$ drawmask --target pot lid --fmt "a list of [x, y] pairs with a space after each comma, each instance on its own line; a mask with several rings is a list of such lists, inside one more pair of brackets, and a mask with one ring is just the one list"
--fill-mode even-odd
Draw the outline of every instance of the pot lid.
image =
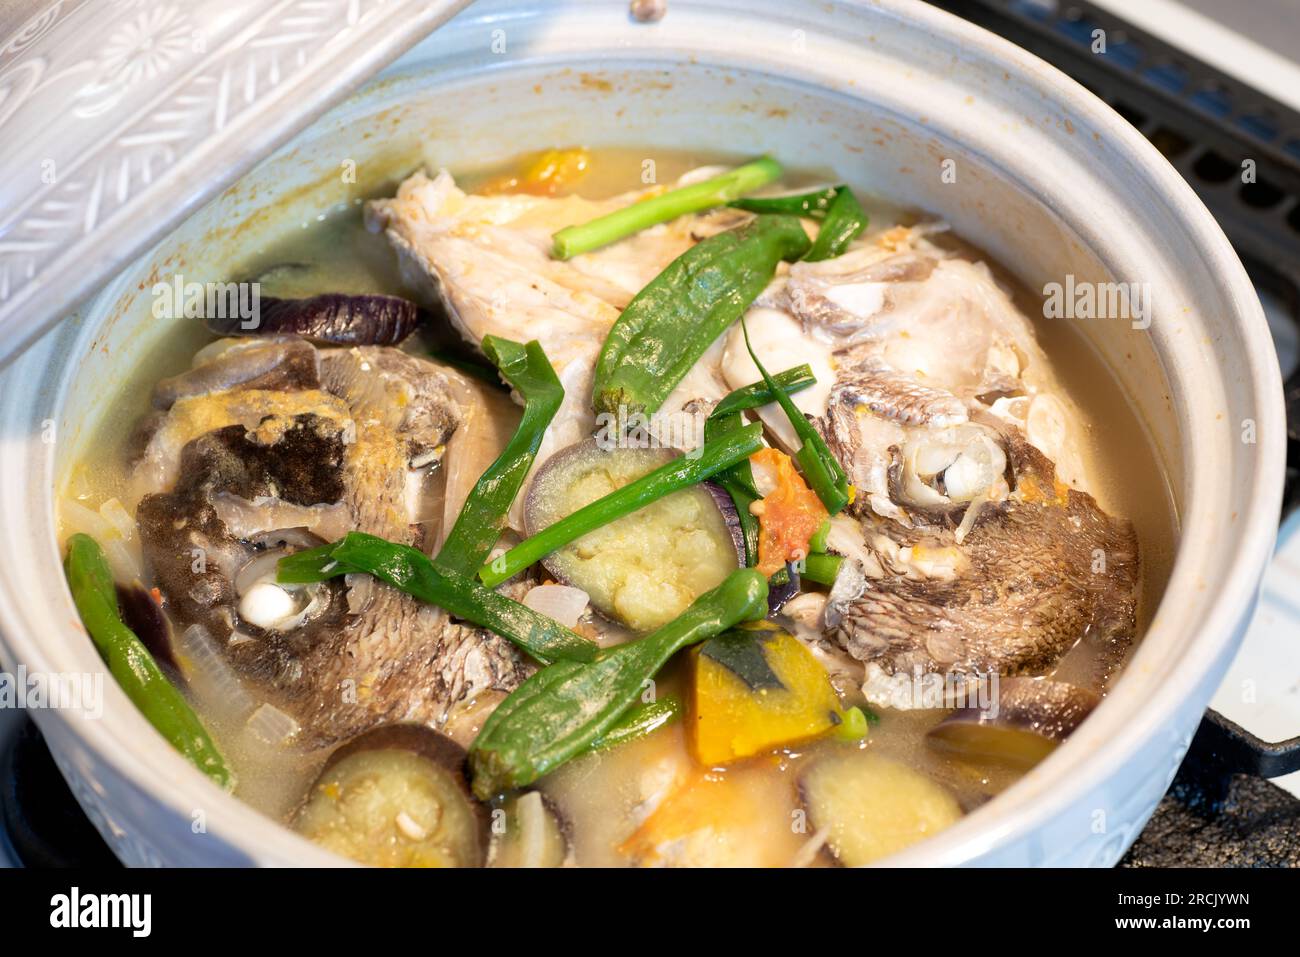
[[0, 366], [30, 344], [126, 262], [140, 254], [211, 197], [463, 7], [470, 0], [31, 0], [8, 4], [0, 16]]

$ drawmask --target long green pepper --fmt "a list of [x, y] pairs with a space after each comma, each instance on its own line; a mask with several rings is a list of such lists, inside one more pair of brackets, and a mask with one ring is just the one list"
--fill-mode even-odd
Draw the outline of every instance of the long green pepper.
[[747, 224], [705, 239], [678, 257], [633, 298], [608, 333], [596, 366], [592, 405], [597, 413], [654, 412], [710, 346], [737, 319], [769, 283], [780, 261], [797, 259], [811, 248], [806, 234], [797, 217], [760, 215]]
[[474, 793], [484, 801], [503, 791], [526, 786], [587, 749], [616, 725], [642, 694], [647, 685], [673, 655], [740, 622], [763, 617], [767, 610], [767, 583], [761, 574], [752, 569], [737, 569], [717, 587], [699, 596], [683, 614], [645, 637], [603, 651], [592, 663], [558, 662], [535, 673], [505, 699], [488, 718], [469, 751]]
[[[735, 390], [723, 398], [711, 411], [710, 418], [721, 417], [734, 413], [755, 409], [773, 402], [776, 398], [766, 381], [762, 380]], [[816, 384], [816, 379], [809, 364], [802, 364], [773, 375], [772, 379], [783, 393], [792, 395]]]
[[804, 256], [804, 261], [813, 262], [836, 258], [845, 252], [853, 240], [867, 227], [867, 216], [851, 191], [843, 186], [831, 202], [817, 237], [811, 248]]
[[336, 543], [284, 557], [277, 565], [277, 580], [283, 583], [307, 583], [345, 574], [363, 572], [378, 578], [416, 598], [505, 637], [543, 663], [559, 660], [591, 661], [599, 647], [547, 617], [484, 586], [469, 576], [437, 566], [418, 549], [359, 532], [352, 532]]
[[868, 217], [849, 188], [841, 184], [818, 191], [787, 196], [742, 198], [728, 203], [731, 207], [762, 214], [782, 213], [822, 220], [823, 224], [813, 245], [803, 257], [804, 261], [812, 262], [835, 258], [844, 253], [852, 241], [867, 227]]
[[155, 729], [174, 747], [222, 788], [229, 790], [234, 787], [234, 778], [223, 757], [195, 712], [183, 695], [166, 677], [142, 642], [121, 619], [113, 578], [102, 550], [96, 541], [88, 535], [77, 533], [68, 539], [65, 570], [73, 600], [83, 623], [117, 683]]
[[583, 753], [598, 753], [646, 737], [659, 729], [680, 719], [685, 709], [680, 699], [672, 694], [652, 701], [633, 705], [621, 716], [617, 722], [602, 735], [591, 742]]
[[777, 196], [745, 197], [731, 201], [728, 205], [734, 208], [761, 214], [787, 214], [821, 220], [825, 218], [833, 201], [846, 186], [838, 185], [810, 192]]

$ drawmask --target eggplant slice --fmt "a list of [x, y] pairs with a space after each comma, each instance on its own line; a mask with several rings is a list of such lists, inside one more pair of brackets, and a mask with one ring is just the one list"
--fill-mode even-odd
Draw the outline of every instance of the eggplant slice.
[[[558, 579], [586, 591], [594, 608], [606, 616], [639, 631], [654, 629], [678, 616], [697, 596], [716, 586], [743, 562], [743, 542], [731, 498], [721, 489], [707, 484], [677, 491], [584, 536], [547, 557], [542, 564]], [[528, 492], [525, 508], [525, 528], [530, 535], [672, 460], [675, 453], [663, 448], [628, 448], [603, 450], [594, 438], [571, 446], [554, 455], [538, 472]]]
[[1101, 699], [1094, 691], [1060, 681], [1028, 678], [1002, 678], [998, 681], [996, 708], [961, 707], [927, 734], [927, 743], [936, 749], [964, 759], [998, 763], [1026, 769], [1041, 761], [1091, 713]]
[[464, 772], [465, 751], [445, 736], [417, 724], [378, 727], [334, 751], [294, 818], [294, 829], [330, 850], [371, 866], [400, 867], [467, 867], [483, 865], [487, 846], [487, 819], [483, 808], [470, 794]]
[[847, 866], [863, 866], [899, 851], [947, 827], [963, 815], [955, 796], [926, 776], [906, 766], [868, 751], [845, 748], [818, 758], [800, 778], [800, 793], [814, 833], [826, 833], [826, 845], [837, 861]]
[[250, 322], [237, 315], [205, 317], [205, 323], [212, 332], [224, 336], [274, 336], [293, 335], [323, 343], [343, 345], [395, 345], [403, 341], [420, 323], [420, 310], [414, 302], [395, 296], [378, 294], [355, 295], [331, 293], [301, 299], [259, 298], [257, 314]]

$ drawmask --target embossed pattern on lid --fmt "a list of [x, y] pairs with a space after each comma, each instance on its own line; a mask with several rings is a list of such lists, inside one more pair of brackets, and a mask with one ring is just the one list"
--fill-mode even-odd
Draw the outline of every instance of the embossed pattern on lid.
[[467, 4], [469, 0], [45, 0], [0, 43], [0, 366], [26, 347], [113, 272], [343, 96]]

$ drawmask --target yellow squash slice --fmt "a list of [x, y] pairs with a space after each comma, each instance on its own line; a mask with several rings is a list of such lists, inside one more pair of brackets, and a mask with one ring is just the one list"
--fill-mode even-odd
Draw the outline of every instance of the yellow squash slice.
[[707, 642], [695, 652], [690, 728], [692, 748], [698, 761], [707, 766], [719, 766], [774, 749], [804, 743], [834, 730], [844, 719], [839, 700], [824, 667], [793, 635], [765, 623], [751, 628], [734, 629]]

